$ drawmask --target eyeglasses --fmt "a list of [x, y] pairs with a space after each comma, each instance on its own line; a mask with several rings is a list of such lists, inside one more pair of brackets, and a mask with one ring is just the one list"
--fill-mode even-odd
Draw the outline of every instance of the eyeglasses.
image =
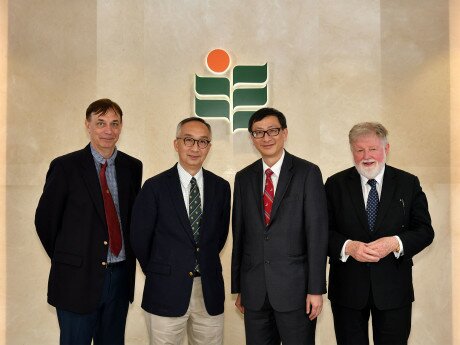
[[206, 139], [196, 139], [189, 137], [185, 137], [183, 138], [179, 137], [175, 138], [178, 139], [182, 139], [186, 147], [192, 147], [197, 143], [198, 148], [203, 149], [207, 147], [211, 141]]
[[282, 128], [271, 128], [265, 131], [263, 130], [259, 130], [253, 131], [251, 133], [254, 138], [259, 139], [264, 138], [265, 134], [266, 134], [270, 137], [276, 136], [280, 133], [281, 129]]

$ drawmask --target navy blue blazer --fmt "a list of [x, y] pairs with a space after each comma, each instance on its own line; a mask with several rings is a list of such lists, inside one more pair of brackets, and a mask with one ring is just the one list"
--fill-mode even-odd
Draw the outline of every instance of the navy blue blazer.
[[[99, 307], [106, 270], [104, 265], [107, 259], [108, 245], [108, 233], [101, 189], [98, 175], [89, 144], [83, 149], [54, 159], [51, 163], [46, 178], [46, 182], [35, 215], [35, 224], [38, 235], [51, 261], [51, 267], [48, 286], [48, 302], [55, 307], [77, 313], [90, 313]], [[140, 189], [142, 178], [142, 162], [122, 152], [118, 151], [115, 161], [121, 222], [125, 247], [127, 265], [129, 278], [126, 283], [127, 296], [132, 302], [134, 294], [135, 270], [135, 259], [130, 247], [129, 238], [129, 229], [132, 205]]]
[[174, 167], [147, 180], [137, 198], [134, 206], [131, 227], [131, 241], [134, 252], [146, 277], [142, 303], [142, 308], [150, 313], [162, 316], [177, 317], [185, 314], [189, 305], [193, 281], [193, 274], [196, 257], [199, 262], [205, 306], [209, 315], [217, 315], [223, 313], [225, 295], [221, 264], [219, 254], [225, 244], [228, 234], [230, 210], [230, 187], [227, 181], [208, 171], [203, 169], [204, 187], [204, 205], [199, 244], [195, 244], [185, 205], [176, 164]]

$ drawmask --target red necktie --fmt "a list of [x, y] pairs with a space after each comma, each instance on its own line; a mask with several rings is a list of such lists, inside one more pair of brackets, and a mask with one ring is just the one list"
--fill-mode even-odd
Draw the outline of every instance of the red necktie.
[[108, 187], [106, 176], [107, 160], [101, 167], [99, 175], [102, 191], [104, 206], [109, 237], [109, 246], [111, 251], [114, 255], [118, 256], [121, 250], [122, 244], [121, 233], [120, 226], [116, 210], [110, 191]]
[[270, 222], [270, 218], [274, 197], [274, 188], [273, 183], [271, 179], [271, 176], [274, 172], [269, 169], [268, 168], [265, 172], [266, 176], [265, 187], [263, 198], [264, 210], [264, 215], [265, 223], [267, 226]]

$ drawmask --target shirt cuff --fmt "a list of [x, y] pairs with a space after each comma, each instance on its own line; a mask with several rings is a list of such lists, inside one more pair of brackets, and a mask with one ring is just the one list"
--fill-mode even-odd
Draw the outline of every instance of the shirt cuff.
[[346, 262], [349, 257], [350, 256], [345, 254], [345, 250], [347, 243], [351, 241], [352, 240], [346, 240], [343, 246], [340, 254], [340, 258], [339, 258], [342, 262]]
[[399, 244], [399, 251], [397, 252], [393, 252], [394, 255], [397, 260], [400, 256], [404, 255], [403, 245], [401, 240], [400, 240], [399, 236], [394, 236], [397, 240]]

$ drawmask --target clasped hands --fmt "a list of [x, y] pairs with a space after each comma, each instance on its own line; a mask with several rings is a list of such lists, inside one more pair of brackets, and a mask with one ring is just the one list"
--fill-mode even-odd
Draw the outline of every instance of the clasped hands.
[[391, 253], [399, 250], [399, 243], [397, 239], [393, 236], [383, 237], [369, 243], [366, 243], [358, 241], [351, 241], [347, 243], [345, 250], [345, 254], [352, 256], [356, 260], [360, 262], [377, 262]]

